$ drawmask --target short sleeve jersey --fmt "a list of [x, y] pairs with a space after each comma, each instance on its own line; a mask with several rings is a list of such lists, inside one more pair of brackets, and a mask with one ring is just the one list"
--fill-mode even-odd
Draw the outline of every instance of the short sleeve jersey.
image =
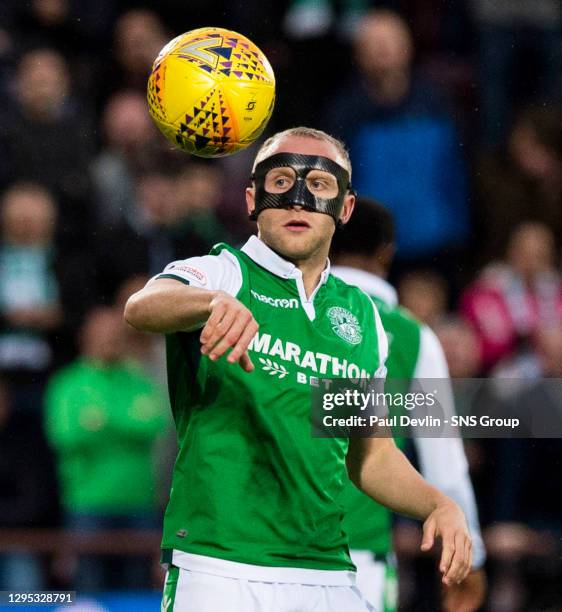
[[387, 342], [376, 307], [366, 294], [331, 275], [327, 266], [314, 293], [306, 297], [300, 271], [254, 237], [240, 250], [218, 244], [209, 256], [171, 263], [160, 276], [203, 288], [225, 290], [248, 307], [260, 326], [248, 349], [256, 370], [250, 373], [222, 358], [214, 362], [200, 353], [199, 329], [167, 335], [167, 360], [169, 391], [179, 444], [170, 499], [164, 518], [163, 559], [169, 558], [172, 550], [261, 566], [331, 570], [353, 570], [342, 525], [341, 493], [347, 481], [345, 462], [349, 441], [344, 438], [320, 438], [311, 436], [310, 387], [323, 378], [384, 376]]

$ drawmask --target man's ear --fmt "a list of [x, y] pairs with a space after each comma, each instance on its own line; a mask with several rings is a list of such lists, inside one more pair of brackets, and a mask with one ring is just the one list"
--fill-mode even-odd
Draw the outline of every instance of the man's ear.
[[340, 214], [339, 220], [342, 225], [345, 225], [349, 220], [355, 207], [355, 203], [356, 199], [354, 194], [349, 193], [345, 196], [342, 210]]
[[255, 189], [252, 185], [252, 187], [247, 187], [245, 193], [248, 214], [252, 219], [254, 214], [255, 208]]

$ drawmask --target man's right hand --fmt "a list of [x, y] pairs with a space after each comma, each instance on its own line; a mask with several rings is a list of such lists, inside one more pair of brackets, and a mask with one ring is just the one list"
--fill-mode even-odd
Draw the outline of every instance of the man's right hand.
[[227, 358], [228, 363], [238, 363], [247, 372], [254, 371], [254, 366], [247, 352], [248, 347], [259, 327], [250, 310], [235, 298], [220, 290], [211, 301], [209, 305], [210, 315], [199, 337], [202, 344], [201, 352], [214, 361], [220, 358], [227, 350], [232, 349]]

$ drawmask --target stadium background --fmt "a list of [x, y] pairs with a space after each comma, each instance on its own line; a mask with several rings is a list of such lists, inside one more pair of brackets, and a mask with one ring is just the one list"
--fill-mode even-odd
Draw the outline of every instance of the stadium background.
[[[150, 64], [165, 42], [180, 32], [207, 25], [225, 26], [250, 36], [268, 56], [277, 75], [278, 100], [267, 133], [299, 124], [322, 128], [344, 138], [352, 150], [356, 188], [385, 202], [397, 214], [398, 248], [391, 275], [403, 303], [436, 330], [446, 350], [452, 377], [562, 378], [561, 244], [562, 240], [562, 119], [561, 108], [562, 8], [557, 0], [416, 0], [388, 2], [314, 0], [221, 2], [163, 0], [145, 3], [110, 0], [4, 0], [0, 7], [0, 383], [0, 589], [71, 589], [135, 594], [148, 584], [156, 591], [147, 600], [103, 600], [107, 609], [155, 607], [163, 574], [157, 562], [159, 520], [167, 494], [174, 444], [165, 400], [162, 346], [157, 339], [138, 335], [122, 325], [121, 312], [127, 297], [170, 260], [205, 253], [217, 240], [240, 243], [253, 229], [245, 217], [242, 196], [255, 148], [223, 160], [205, 161], [172, 150], [148, 120], [144, 95]], [[558, 441], [477, 441], [466, 443], [488, 551], [489, 611], [562, 610], [562, 504], [560, 500], [562, 448]], [[438, 590], [432, 559], [418, 556], [417, 526], [401, 519], [396, 525], [396, 547], [401, 563], [401, 610], [436, 610]], [[80, 444], [90, 445], [97, 471], [84, 474], [73, 453]], [[80, 423], [67, 416], [71, 397], [81, 397], [89, 411]], [[78, 551], [124, 554], [96, 560]]]

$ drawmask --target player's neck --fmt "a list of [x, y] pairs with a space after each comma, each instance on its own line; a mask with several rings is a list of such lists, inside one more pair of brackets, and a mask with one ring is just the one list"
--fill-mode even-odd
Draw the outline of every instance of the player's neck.
[[327, 264], [327, 254], [323, 250], [315, 254], [305, 260], [293, 261], [295, 265], [302, 273], [304, 289], [308, 299], [314, 291], [320, 281], [322, 273], [325, 269]]

